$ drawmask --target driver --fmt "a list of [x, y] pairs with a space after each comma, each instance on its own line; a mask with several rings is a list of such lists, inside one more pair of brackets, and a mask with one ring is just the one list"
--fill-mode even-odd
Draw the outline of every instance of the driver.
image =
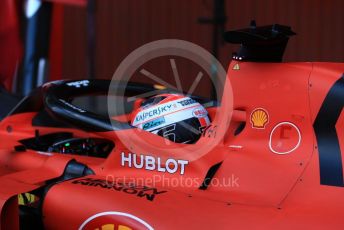
[[133, 111], [131, 119], [131, 125], [158, 135], [177, 143], [191, 144], [196, 142], [200, 137], [204, 128], [210, 125], [210, 121], [207, 110], [199, 103], [189, 97], [178, 94], [161, 94], [150, 98], [141, 102], [137, 109]]

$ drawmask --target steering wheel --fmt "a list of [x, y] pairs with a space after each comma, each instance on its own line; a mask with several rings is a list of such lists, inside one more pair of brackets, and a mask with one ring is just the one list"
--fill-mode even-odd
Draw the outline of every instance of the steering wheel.
[[[111, 81], [109, 80], [81, 80], [77, 81], [57, 81], [45, 84], [43, 87], [43, 102], [47, 111], [54, 117], [57, 119], [65, 122], [83, 130], [98, 132], [113, 131], [137, 128], [127, 123], [116, 120], [96, 114], [78, 107], [70, 103], [73, 98], [88, 95], [104, 95], [108, 94]], [[139, 83], [124, 83], [118, 82], [116, 91], [125, 92], [125, 96], [135, 96], [153, 91], [157, 91], [157, 88], [152, 85]], [[217, 103], [208, 99], [196, 96], [190, 96], [194, 99], [198, 101], [202, 104], [206, 104], [217, 105]], [[177, 92], [170, 89], [163, 89], [158, 90], [158, 94], [163, 93], [168, 93]]]

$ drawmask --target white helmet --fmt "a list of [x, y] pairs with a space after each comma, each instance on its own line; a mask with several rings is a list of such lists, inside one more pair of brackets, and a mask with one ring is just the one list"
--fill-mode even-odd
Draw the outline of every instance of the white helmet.
[[204, 128], [210, 125], [210, 121], [207, 110], [198, 102], [188, 97], [177, 94], [161, 94], [150, 98], [142, 102], [140, 107], [133, 112], [131, 124], [134, 126], [161, 136], [177, 143], [189, 143], [187, 144], [195, 143], [200, 137]]

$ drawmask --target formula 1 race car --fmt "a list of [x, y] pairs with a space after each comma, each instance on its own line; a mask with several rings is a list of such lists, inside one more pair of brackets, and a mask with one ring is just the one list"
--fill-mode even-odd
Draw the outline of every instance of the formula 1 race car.
[[[19, 103], [0, 123], [0, 167], [1, 229], [207, 229], [301, 229], [309, 227], [313, 229], [341, 229], [344, 224], [344, 190], [342, 150], [344, 146], [344, 117], [342, 113], [344, 93], [344, 63], [280, 63], [289, 37], [294, 34], [288, 26], [274, 25], [226, 32], [225, 39], [229, 42], [242, 44], [239, 52], [233, 56], [233, 61], [229, 64], [225, 86], [234, 90], [223, 90], [222, 98], [214, 100], [192, 95], [179, 106], [188, 106], [196, 101], [206, 109], [211, 123], [206, 125], [194, 144], [176, 143], [153, 133], [132, 125], [130, 111], [110, 117], [94, 113], [71, 103], [74, 98], [90, 95], [109, 94], [111, 85], [109, 80], [59, 81], [48, 83], [37, 89]], [[129, 83], [121, 85], [124, 97], [142, 95], [150, 91], [157, 91], [157, 95], [172, 93], [163, 87], [136, 83]], [[160, 119], [146, 126], [150, 128], [162, 124]], [[203, 117], [202, 109], [192, 112], [197, 117]], [[138, 120], [154, 115], [148, 112]]]

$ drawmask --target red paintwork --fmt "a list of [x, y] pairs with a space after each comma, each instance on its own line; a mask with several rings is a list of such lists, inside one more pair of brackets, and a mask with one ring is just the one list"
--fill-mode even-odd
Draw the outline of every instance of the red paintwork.
[[17, 11], [18, 1], [8, 0], [4, 0], [1, 2], [0, 13], [0, 48], [1, 52], [0, 59], [0, 84], [4, 87], [9, 91], [11, 91], [12, 87], [13, 76], [16, 74], [16, 69], [22, 55], [22, 44], [20, 40], [19, 15]]
[[[59, 154], [48, 156], [31, 151], [23, 152], [14, 152], [13, 146], [18, 145], [17, 140], [33, 136], [34, 130], [39, 129], [41, 134], [64, 130], [55, 128], [31, 127], [32, 112], [8, 117], [0, 123], [0, 134], [2, 141], [0, 145], [0, 167], [2, 185], [0, 189], [0, 197], [3, 204], [14, 195], [31, 190], [42, 185], [43, 181], [60, 176], [68, 160], [75, 159], [88, 165], [96, 174], [86, 178], [103, 180], [117, 178], [121, 181], [136, 178], [136, 184], [141, 188], [120, 188], [121, 183], [117, 182], [117, 190], [100, 186], [87, 186], [77, 179], [63, 182], [53, 186], [48, 192], [43, 203], [44, 224], [47, 229], [77, 229], [89, 218], [96, 214], [107, 212], [117, 212], [129, 214], [157, 229], [302, 229], [311, 227], [313, 229], [341, 229], [344, 224], [342, 216], [344, 209], [344, 193], [342, 187], [320, 185], [318, 152], [313, 126], [314, 119], [330, 87], [344, 73], [344, 64], [322, 63], [254, 63], [233, 61], [229, 66], [226, 89], [230, 89], [229, 81], [233, 89], [233, 103], [234, 111], [231, 110], [231, 99], [230, 90], [225, 90], [221, 107], [208, 109], [214, 125], [218, 125], [215, 138], [214, 132], [206, 131], [204, 136], [194, 145], [166, 144], [163, 138], [143, 131], [133, 130], [99, 133], [86, 133], [80, 130], [68, 129], [80, 137], [99, 136], [114, 140], [117, 146], [107, 159], [101, 159]], [[165, 162], [168, 158], [188, 160], [184, 175], [121, 166], [121, 152], [149, 155], [160, 158], [161, 162]], [[95, 228], [108, 224], [116, 230], [121, 225], [133, 228], [146, 228], [136, 218], [108, 214], [95, 218], [84, 226]], [[231, 186], [219, 186], [211, 185], [205, 190], [199, 190], [197, 185], [202, 181], [210, 167], [221, 161], [224, 161], [212, 180], [221, 181], [231, 179]], [[254, 128], [251, 124], [251, 112], [257, 108], [263, 108], [268, 114], [268, 121], [264, 129]], [[269, 148], [270, 133], [275, 130], [271, 138], [271, 146], [276, 151], [286, 151], [296, 145], [299, 139], [298, 129], [301, 137], [299, 145], [291, 152], [284, 154], [277, 154]], [[152, 201], [146, 198], [152, 193], [140, 193], [143, 185], [155, 188], [157, 193]], [[167, 184], [168, 178], [172, 184], [172, 180], [192, 180], [188, 186]], [[233, 135], [240, 121], [246, 121], [246, 126], [238, 136]], [[336, 125], [339, 137], [344, 136], [339, 131], [343, 129], [343, 115]], [[228, 129], [220, 120], [233, 117]], [[207, 150], [205, 155], [193, 155], [202, 149]], [[241, 70], [232, 69], [238, 63]], [[343, 138], [339, 138], [341, 147], [344, 145]], [[12, 132], [7, 132], [8, 126], [12, 126]], [[208, 146], [219, 141], [212, 149]], [[1, 215], [5, 215], [6, 211], [3, 207]], [[146, 179], [142, 185], [142, 179]]]

